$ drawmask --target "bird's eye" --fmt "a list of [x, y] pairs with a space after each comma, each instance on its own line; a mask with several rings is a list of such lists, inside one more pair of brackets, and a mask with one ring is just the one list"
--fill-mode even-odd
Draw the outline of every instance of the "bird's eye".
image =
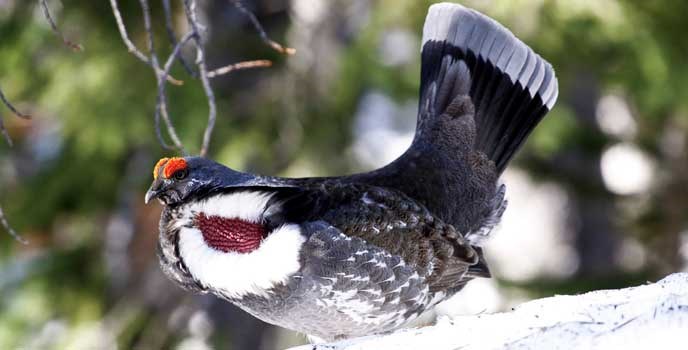
[[177, 180], [182, 180], [186, 178], [188, 174], [188, 173], [187, 169], [181, 169], [174, 172], [173, 177]]

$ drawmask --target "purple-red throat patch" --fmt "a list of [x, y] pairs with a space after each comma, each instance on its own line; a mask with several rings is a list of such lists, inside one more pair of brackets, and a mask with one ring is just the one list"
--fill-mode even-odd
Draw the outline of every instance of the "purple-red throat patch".
[[263, 225], [246, 221], [236, 218], [229, 218], [218, 216], [206, 216], [203, 212], [195, 216], [195, 224], [200, 230], [206, 243], [214, 249], [224, 252], [231, 252], [248, 253], [258, 248], [262, 239], [266, 236], [266, 231]]

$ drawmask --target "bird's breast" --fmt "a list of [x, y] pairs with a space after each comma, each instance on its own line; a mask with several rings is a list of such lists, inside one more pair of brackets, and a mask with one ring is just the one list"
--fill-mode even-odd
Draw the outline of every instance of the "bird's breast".
[[283, 283], [300, 268], [299, 254], [305, 238], [299, 225], [287, 223], [269, 230], [263, 224], [263, 214], [270, 203], [272, 194], [263, 192], [243, 191], [224, 194], [219, 194], [176, 208], [165, 226], [172, 236], [176, 237], [176, 253], [181, 265], [198, 284], [229, 298], [241, 298], [249, 294], [264, 295], [274, 286]]
[[195, 227], [182, 227], [179, 232], [179, 254], [190, 274], [203, 285], [215, 290], [226, 296], [233, 298], [241, 298], [248, 294], [264, 295], [273, 287], [284, 282], [300, 269], [299, 254], [302, 245], [305, 240], [298, 225], [291, 224], [282, 226], [269, 233], [259, 246], [250, 252], [224, 251], [212, 247], [205, 239], [202, 231]]

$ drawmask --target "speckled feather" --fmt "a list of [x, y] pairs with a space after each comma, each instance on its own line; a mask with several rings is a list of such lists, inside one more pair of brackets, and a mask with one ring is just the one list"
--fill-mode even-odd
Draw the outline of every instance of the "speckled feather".
[[458, 284], [469, 266], [478, 264], [478, 257], [476, 252], [456, 229], [433, 215], [422, 205], [400, 192], [375, 186], [356, 184], [342, 184], [336, 181], [327, 181], [320, 184], [320, 189], [314, 192], [324, 207], [312, 220], [318, 217], [335, 227], [348, 236], [360, 238], [372, 245], [379, 247], [392, 254], [400, 256], [406, 263], [414, 267], [425, 277], [431, 291], [441, 290], [449, 286]]
[[310, 236], [302, 249], [302, 269], [285, 284], [274, 287], [270, 293], [271, 297], [248, 296], [233, 302], [257, 317], [278, 325], [327, 340], [351, 337], [391, 330], [422, 313], [429, 305], [430, 293], [424, 277], [420, 275], [414, 267], [404, 264], [401, 258], [369, 244], [362, 239], [345, 235], [338, 229], [323, 222], [304, 224], [304, 229]]

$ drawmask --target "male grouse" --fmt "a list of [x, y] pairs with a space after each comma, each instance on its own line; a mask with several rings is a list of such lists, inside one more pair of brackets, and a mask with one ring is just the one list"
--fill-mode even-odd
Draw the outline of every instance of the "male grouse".
[[430, 7], [423, 29], [420, 99], [415, 137], [409, 149], [391, 164], [371, 172], [339, 177], [307, 178], [277, 178], [239, 172], [207, 159], [195, 157], [161, 159], [154, 169], [154, 180], [144, 200], [159, 199], [165, 206], [160, 222], [159, 257], [164, 274], [188, 290], [205, 293], [210, 292], [233, 303], [261, 320], [303, 333], [320, 340], [334, 340], [388, 331], [398, 328], [459, 291], [472, 278], [490, 276], [480, 245], [500, 219], [506, 205], [504, 188], [497, 180], [527, 135], [554, 105], [558, 91], [553, 67], [492, 18], [455, 4], [438, 4]]

